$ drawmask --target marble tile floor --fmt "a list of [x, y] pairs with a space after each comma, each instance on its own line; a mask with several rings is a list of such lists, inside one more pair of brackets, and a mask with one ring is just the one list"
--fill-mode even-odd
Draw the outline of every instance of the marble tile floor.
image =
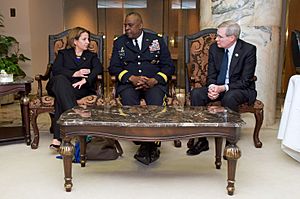
[[[64, 190], [64, 177], [62, 160], [56, 159], [56, 154], [48, 149], [52, 136], [48, 131], [50, 120], [47, 114], [40, 115], [38, 121], [41, 132], [39, 149], [34, 150], [22, 143], [13, 143], [0, 145], [0, 154], [1, 160], [0, 169], [1, 173], [0, 188], [0, 199], [38, 199], [42, 198], [71, 199], [101, 198], [106, 199], [136, 199], [140, 198], [147, 199], [187, 199], [202, 198], [221, 199], [226, 198], [249, 199], [280, 199], [284, 198], [295, 199], [300, 197], [300, 191], [299, 187], [300, 181], [300, 163], [291, 158], [280, 150], [280, 142], [276, 139], [280, 114], [280, 106], [277, 112], [277, 119], [275, 124], [261, 129], [260, 137], [264, 146], [260, 149], [255, 148], [252, 141], [252, 135], [254, 120], [252, 114], [244, 114], [243, 118], [247, 123], [242, 129], [241, 138], [238, 144], [242, 152], [242, 156], [238, 162], [236, 174], [235, 196], [227, 196], [226, 187], [227, 164], [224, 160], [221, 170], [216, 170], [214, 166], [214, 140], [210, 139], [210, 150], [200, 155], [192, 157], [186, 156], [186, 139], [182, 148], [174, 148], [171, 142], [163, 142], [161, 149], [161, 159], [150, 166], [144, 166], [134, 160], [133, 156], [138, 147], [128, 141], [120, 141], [124, 151], [123, 157], [113, 161], [88, 161], [85, 168], [81, 168], [79, 164], [73, 164], [73, 191], [67, 194]], [[17, 123], [18, 116], [15, 112], [19, 108], [18, 103], [0, 106], [0, 122], [10, 125]]]

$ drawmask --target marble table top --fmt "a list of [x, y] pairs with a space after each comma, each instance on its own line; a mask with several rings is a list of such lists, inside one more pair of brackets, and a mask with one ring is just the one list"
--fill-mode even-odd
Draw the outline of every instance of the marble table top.
[[224, 107], [214, 106], [202, 107], [178, 106], [174, 107], [152, 106], [124, 106], [120, 107], [114, 106], [98, 106], [94, 108], [79, 107], [78, 106], [63, 113], [58, 122], [61, 126], [85, 126], [83, 125], [96, 126], [132, 127], [210, 127], [241, 127], [244, 123], [240, 116], [240, 114]]

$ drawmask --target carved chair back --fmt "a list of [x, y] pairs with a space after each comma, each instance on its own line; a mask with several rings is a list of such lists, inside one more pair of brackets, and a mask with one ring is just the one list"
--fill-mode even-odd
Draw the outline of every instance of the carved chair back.
[[[167, 47], [168, 47], [168, 36], [164, 34], [162, 35], [161, 35]], [[154, 34], [158, 34], [158, 33], [150, 29], [144, 28], [143, 27], [143, 31], [146, 32]]]
[[207, 77], [208, 64], [209, 48], [215, 41], [217, 29], [206, 29], [195, 34], [187, 36], [185, 36], [185, 49], [186, 81], [186, 104], [190, 106], [190, 91], [194, 88], [198, 88], [206, 85]]
[[[49, 35], [48, 45], [49, 47], [49, 62], [47, 63], [53, 64], [54, 61], [57, 55], [59, 50], [65, 49], [67, 46], [67, 37], [70, 30], [71, 29], [69, 29], [60, 33], [52, 35]], [[89, 50], [93, 52], [97, 53], [99, 59], [102, 64], [103, 62], [103, 36], [101, 35], [96, 35], [92, 33], [90, 33], [90, 39]]]

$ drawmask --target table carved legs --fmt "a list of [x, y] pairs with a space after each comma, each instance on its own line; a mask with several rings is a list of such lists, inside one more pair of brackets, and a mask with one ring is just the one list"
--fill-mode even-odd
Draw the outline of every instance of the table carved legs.
[[64, 168], [65, 178], [65, 182], [64, 186], [66, 191], [69, 192], [71, 191], [73, 185], [72, 182], [72, 162], [74, 151], [74, 147], [71, 142], [71, 138], [69, 137], [65, 137], [64, 140], [63, 144], [60, 148], [60, 154], [62, 155], [63, 159]]
[[[231, 143], [225, 147], [224, 152], [224, 156], [226, 157], [228, 164], [228, 178], [227, 183], [228, 181], [227, 189], [228, 195], [233, 195], [235, 189], [234, 185], [235, 181], [235, 176], [237, 160], [241, 157], [241, 150], [237, 147], [235, 143]], [[65, 176], [65, 182], [64, 186], [66, 191], [69, 192], [71, 191], [73, 185], [72, 182], [72, 162], [74, 151], [74, 147], [71, 141], [71, 137], [65, 137], [63, 144], [60, 148], [60, 153], [63, 157], [64, 170]], [[220, 137], [215, 138], [216, 153], [216, 157], [215, 164], [217, 169], [220, 169], [222, 164], [221, 159], [222, 139], [224, 139]], [[86, 136], [79, 136], [81, 150], [80, 155], [80, 159], [81, 167], [85, 167], [86, 161], [86, 144], [85, 140]]]
[[222, 144], [223, 138], [221, 137], [216, 137], [215, 140], [216, 155], [215, 156], [215, 163], [216, 169], [220, 169], [222, 164], [221, 160]]
[[224, 156], [226, 157], [228, 164], [227, 169], [228, 167], [228, 181], [227, 179], [228, 184], [227, 187], [228, 195], [233, 195], [235, 189], [234, 185], [235, 181], [235, 176], [237, 160], [238, 159], [241, 157], [241, 152], [239, 148], [237, 147], [235, 143], [230, 143], [232, 144], [227, 145], [224, 150]]
[[22, 122], [23, 126], [22, 128], [25, 130], [25, 141], [27, 145], [30, 145], [31, 141], [30, 128], [30, 122], [29, 105], [29, 99], [27, 95], [25, 94], [21, 97], [20, 104], [22, 118]]
[[87, 146], [86, 140], [86, 136], [81, 136], [79, 137], [80, 143], [80, 161], [81, 167], [85, 167], [87, 157], [86, 154], [86, 144]]

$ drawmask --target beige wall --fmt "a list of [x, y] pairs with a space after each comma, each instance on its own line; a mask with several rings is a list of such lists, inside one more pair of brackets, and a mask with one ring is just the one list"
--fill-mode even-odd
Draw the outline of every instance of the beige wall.
[[97, 0], [84, 0], [86, 1], [78, 0], [64, 0], [64, 11], [63, 9], [64, 15], [64, 20], [65, 18], [64, 25], [65, 29], [73, 28], [74, 27], [79, 26], [83, 27], [87, 29], [91, 32], [95, 34], [97, 34], [97, 9], [96, 4], [97, 6]]
[[[63, 30], [63, 0], [8, 0], [0, 0], [0, 11], [5, 17], [4, 21], [5, 27], [1, 33], [4, 34], [14, 36], [20, 43], [20, 52], [32, 59], [29, 62], [19, 64], [28, 76], [34, 77], [38, 73], [44, 73], [48, 62], [48, 35], [51, 34], [57, 33]], [[10, 8], [16, 8], [16, 17], [10, 17]], [[36, 83], [33, 83], [33, 93], [36, 89]]]
[[[32, 77], [36, 74], [44, 74], [45, 70], [48, 63], [48, 34], [55, 34], [59, 32], [63, 31], [63, 0], [29, 0], [29, 7], [30, 13], [29, 17], [30, 25], [31, 49], [32, 54], [31, 59], [32, 57]], [[37, 85], [38, 84], [34, 83], [34, 90]]]

